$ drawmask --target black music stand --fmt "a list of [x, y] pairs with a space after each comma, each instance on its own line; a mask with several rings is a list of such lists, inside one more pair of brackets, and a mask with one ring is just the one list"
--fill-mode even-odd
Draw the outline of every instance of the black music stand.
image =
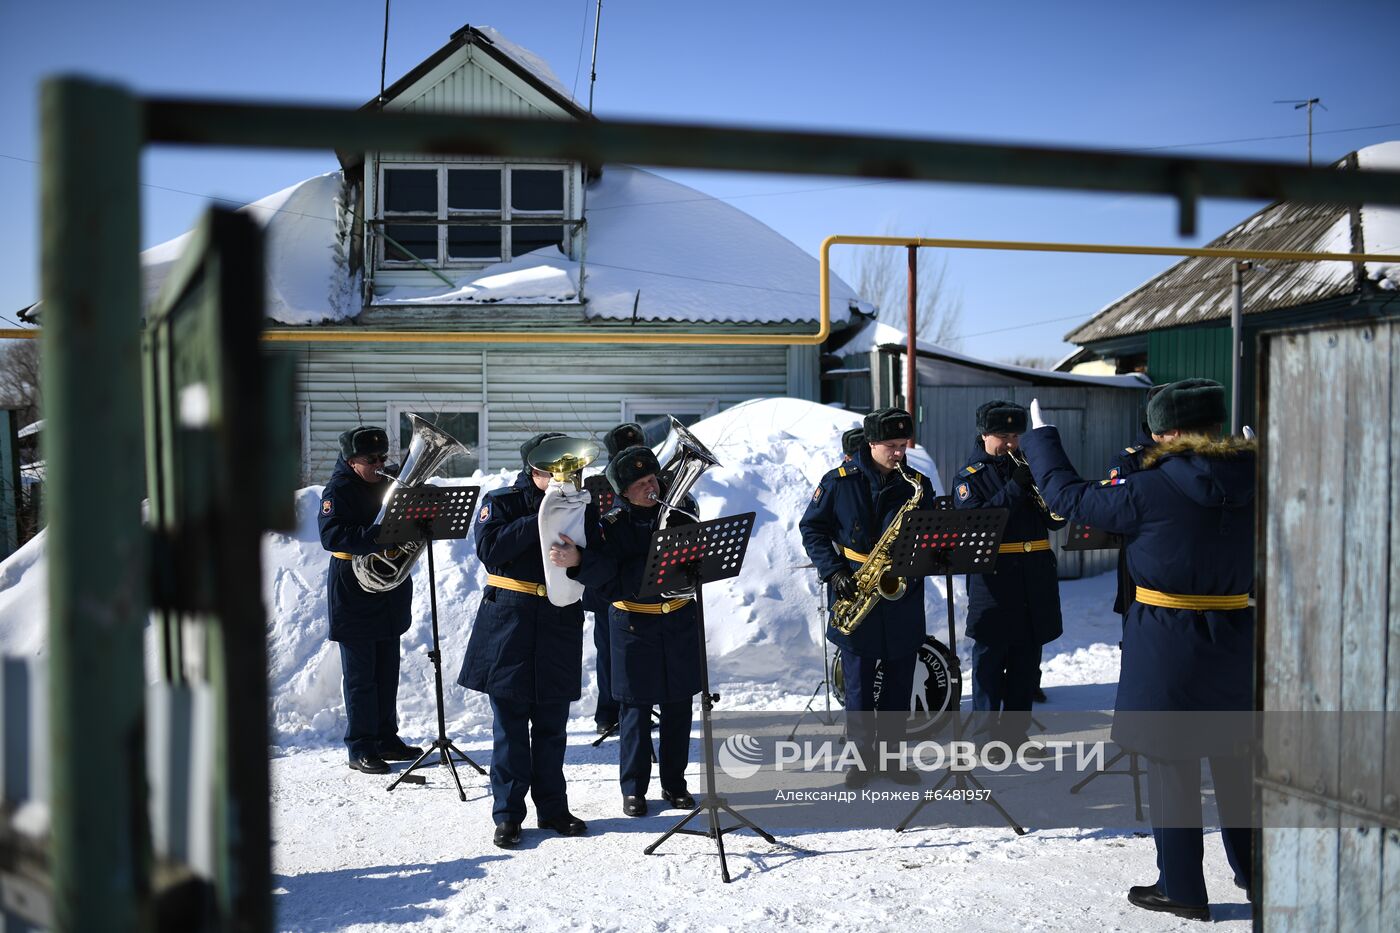
[[[809, 716], [814, 717], [821, 724], [828, 727], [834, 726], [838, 719], [831, 711], [831, 691], [832, 663], [829, 655], [828, 644], [825, 634], [830, 611], [824, 600], [819, 606], [819, 615], [822, 625], [819, 637], [822, 643], [824, 664], [823, 677], [817, 684], [809, 698], [803, 712], [795, 723], [787, 738], [788, 743], [793, 740], [803, 720]], [[824, 713], [811, 708], [818, 695], [825, 688], [825, 709]], [[823, 586], [823, 597], [827, 588]]]
[[[1124, 775], [1132, 778], [1135, 804], [1135, 819], [1143, 822], [1141, 776], [1146, 772], [1141, 768], [1138, 754], [1121, 748], [1105, 763], [1104, 768], [1091, 774], [1071, 787], [1070, 793], [1075, 796], [1088, 784], [1099, 777], [1107, 775]], [[1072, 522], [1064, 550], [1069, 551], [1081, 551], [1122, 548], [1124, 537], [1078, 522]], [[1124, 769], [1116, 771], [1113, 766], [1126, 757], [1128, 761]]]
[[440, 764], [446, 764], [451, 770], [461, 801], [467, 800], [452, 756], [485, 775], [486, 771], [458, 748], [446, 737], [433, 550], [433, 541], [465, 538], [472, 522], [479, 487], [418, 485], [414, 487], [396, 489], [385, 505], [385, 517], [376, 540], [379, 545], [401, 545], [420, 542], [426, 550], [429, 578], [432, 633], [432, 649], [427, 654], [434, 667], [438, 731], [437, 739], [387, 787], [390, 792], [402, 782], [421, 784], [426, 780], [422, 775], [409, 776], [435, 751], [439, 752]]
[[[715, 793], [711, 712], [720, 695], [710, 693], [702, 584], [736, 576], [742, 565], [756, 513], [750, 512], [659, 531], [653, 535], [644, 577], [638, 596], [666, 598], [665, 593], [693, 589], [697, 615], [702, 683], [701, 705], [706, 787], [702, 798], [692, 810], [643, 851], [650, 855], [673, 834], [680, 833], [708, 837], [715, 841], [720, 859], [722, 880], [727, 884], [730, 880], [722, 837], [726, 833], [745, 828], [752, 830], [770, 843], [777, 843], [774, 837], [727, 804], [726, 800]], [[686, 825], [702, 811], [708, 811], [709, 828], [704, 830], [687, 829]], [[721, 809], [741, 824], [721, 828], [719, 816]]]
[[[994, 571], [1001, 537], [1009, 514], [1009, 509], [953, 509], [951, 497], [940, 497], [934, 501], [935, 509], [915, 511], [906, 516], [904, 528], [892, 547], [892, 573], [907, 577], [944, 575], [950, 666], [961, 676], [954, 623], [953, 574], [989, 573]], [[952, 765], [930, 794], [925, 795], [897, 826], [895, 832], [903, 832], [938, 790], [952, 780], [957, 791], [966, 791], [968, 785], [986, 793], [986, 800], [1019, 836], [1027, 832], [970, 772], [952, 769]], [[955, 743], [963, 740], [964, 720], [959, 703], [953, 721]], [[977, 802], [973, 796], [962, 796], [967, 803]]]

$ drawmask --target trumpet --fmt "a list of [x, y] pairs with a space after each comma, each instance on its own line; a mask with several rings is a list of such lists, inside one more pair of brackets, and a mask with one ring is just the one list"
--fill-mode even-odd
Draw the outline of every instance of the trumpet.
[[[1041, 512], [1050, 522], [1061, 522], [1066, 521], [1063, 517], [1055, 513], [1049, 508], [1037, 486], [1033, 482], [1030, 491], [1034, 501]], [[1016, 466], [1025, 466], [1029, 468], [1028, 462], [1024, 456], [1020, 455], [1018, 451], [1012, 450], [1007, 453]]]

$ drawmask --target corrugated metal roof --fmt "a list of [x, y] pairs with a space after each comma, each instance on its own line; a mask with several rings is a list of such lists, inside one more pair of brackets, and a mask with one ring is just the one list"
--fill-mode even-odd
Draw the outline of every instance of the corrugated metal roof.
[[[1066, 334], [1066, 341], [1082, 344], [1177, 326], [1228, 318], [1231, 312], [1231, 259], [1189, 257], [1100, 310], [1092, 319]], [[1363, 246], [1374, 248], [1364, 231], [1365, 220], [1374, 210], [1334, 205], [1312, 205], [1278, 202], [1263, 209], [1208, 244], [1212, 248], [1330, 252], [1364, 251]], [[1244, 279], [1244, 313], [1257, 314], [1357, 292], [1365, 272], [1358, 264], [1347, 262], [1268, 262], [1256, 262]], [[1355, 168], [1355, 152], [1337, 163], [1337, 167]]]

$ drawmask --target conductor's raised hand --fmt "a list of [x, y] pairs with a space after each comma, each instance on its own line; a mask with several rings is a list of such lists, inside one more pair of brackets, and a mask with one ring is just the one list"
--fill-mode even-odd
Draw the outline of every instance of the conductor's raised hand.
[[1053, 426], [1046, 422], [1044, 418], [1037, 398], [1032, 400], [1030, 407], [1030, 416], [1032, 429]]
[[558, 567], [568, 568], [580, 566], [581, 560], [581, 551], [568, 535], [560, 534], [561, 541], [550, 545], [549, 556], [551, 563]]

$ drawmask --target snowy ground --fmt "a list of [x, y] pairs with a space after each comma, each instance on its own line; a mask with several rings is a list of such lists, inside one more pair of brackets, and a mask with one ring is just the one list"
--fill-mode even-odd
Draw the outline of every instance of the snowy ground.
[[[1155, 866], [1151, 839], [1129, 831], [1052, 830], [1018, 837], [1008, 829], [914, 829], [780, 834], [774, 846], [745, 831], [725, 837], [733, 884], [722, 885], [713, 843], [696, 837], [674, 837], [650, 857], [641, 850], [681, 816], [653, 799], [651, 815], [636, 819], [621, 815], [614, 741], [594, 750], [590, 702], [576, 705], [566, 765], [572, 811], [590, 823], [588, 838], [567, 839], [534, 828], [532, 811], [520, 849], [505, 853], [491, 845], [491, 800], [485, 779], [463, 770], [468, 801], [460, 803], [446, 770], [429, 769], [426, 784], [383, 792], [388, 780], [348, 771], [340, 746], [298, 750], [272, 761], [278, 927], [292, 931], [422, 929], [682, 931], [781, 928], [816, 930], [899, 928], [930, 921], [961, 930], [1053, 929], [1166, 930], [1189, 923], [1132, 908], [1124, 899], [1127, 886], [1153, 881]], [[1111, 575], [1062, 585], [1067, 632], [1044, 666], [1049, 708], [1099, 708], [1110, 705], [1117, 668], [1117, 619], [1111, 612]], [[1216, 920], [1243, 931], [1250, 915], [1214, 835], [1206, 841], [1206, 872]], [[726, 709], [801, 708], [806, 695], [776, 693], [754, 682], [715, 683]], [[457, 741], [478, 762], [489, 762], [490, 736], [482, 725]], [[699, 761], [690, 766], [690, 787], [698, 791], [702, 780]], [[420, 728], [405, 730], [415, 740], [429, 736]]]

